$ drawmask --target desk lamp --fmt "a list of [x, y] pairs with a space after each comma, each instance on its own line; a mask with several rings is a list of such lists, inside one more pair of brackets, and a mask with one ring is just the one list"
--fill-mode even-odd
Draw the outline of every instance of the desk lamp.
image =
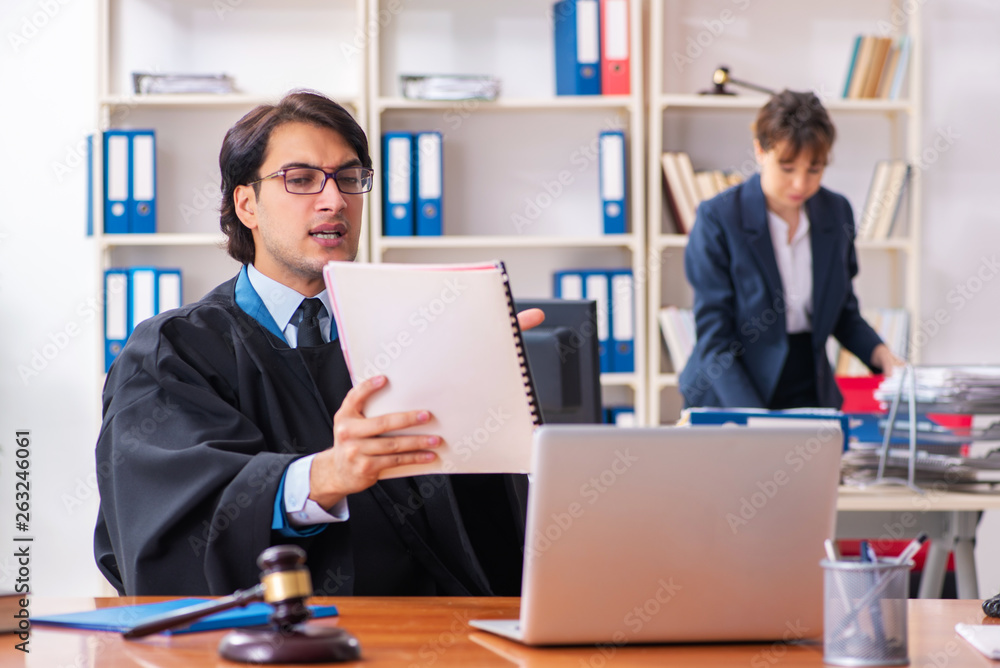
[[293, 544], [268, 547], [258, 558], [257, 563], [262, 571], [260, 584], [245, 590], [240, 590], [228, 597], [178, 610], [138, 625], [123, 634], [126, 639], [132, 639], [180, 626], [208, 615], [262, 600], [274, 607], [270, 617], [271, 629], [236, 629], [225, 635], [219, 646], [220, 656], [233, 661], [258, 664], [279, 663], [307, 663], [352, 661], [360, 659], [360, 646], [356, 638], [344, 629], [303, 624], [311, 615], [304, 600], [313, 593], [309, 571], [304, 565], [306, 553], [303, 549]]
[[713, 72], [713, 88], [709, 90], [699, 91], [703, 95], [735, 95], [736, 93], [726, 88], [726, 83], [730, 83], [770, 95], [774, 95], [777, 92], [771, 89], [730, 77], [728, 66], [720, 66]]

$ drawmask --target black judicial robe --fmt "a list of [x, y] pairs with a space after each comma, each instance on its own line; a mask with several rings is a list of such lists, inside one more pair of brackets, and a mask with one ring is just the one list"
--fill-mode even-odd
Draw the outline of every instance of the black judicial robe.
[[275, 498], [286, 467], [297, 458], [331, 447], [332, 417], [352, 384], [338, 343], [294, 350], [236, 305], [234, 277], [198, 301], [139, 324], [108, 375], [104, 391], [104, 417], [96, 450], [100, 506], [95, 535], [95, 558], [103, 574], [127, 595], [222, 595], [259, 583], [258, 554], [271, 544], [296, 543], [305, 549], [316, 595], [518, 595], [524, 533], [523, 476], [423, 476], [383, 481], [348, 498], [350, 520], [328, 525], [314, 536], [289, 538], [271, 529]]

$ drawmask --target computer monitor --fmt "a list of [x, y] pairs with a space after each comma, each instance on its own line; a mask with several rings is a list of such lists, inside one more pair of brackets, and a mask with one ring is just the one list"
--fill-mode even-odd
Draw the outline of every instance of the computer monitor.
[[603, 423], [601, 392], [596, 303], [590, 300], [537, 299], [515, 299], [517, 311], [538, 307], [545, 312], [545, 321], [537, 327], [523, 332], [522, 336], [544, 423]]

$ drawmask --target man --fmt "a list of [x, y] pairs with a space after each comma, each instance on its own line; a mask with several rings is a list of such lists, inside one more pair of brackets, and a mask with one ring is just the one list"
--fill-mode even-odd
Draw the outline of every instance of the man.
[[[257, 554], [272, 544], [293, 542], [305, 548], [317, 593], [332, 595], [481, 595], [518, 593], [524, 528], [511, 476], [428, 476], [379, 481], [379, 473], [394, 466], [433, 461], [440, 437], [387, 435], [431, 419], [424, 409], [366, 419], [365, 401], [390, 381], [378, 376], [353, 389], [337, 340], [321, 272], [327, 261], [354, 261], [358, 249], [364, 194], [371, 189], [371, 161], [364, 132], [343, 108], [319, 94], [299, 92], [251, 111], [226, 134], [220, 156], [222, 179], [221, 227], [228, 237], [228, 253], [245, 265], [238, 276], [213, 290], [200, 301], [152, 318], [136, 328], [108, 375], [104, 393], [104, 418], [96, 450], [101, 506], [95, 533], [95, 557], [103, 573], [122, 592], [131, 595], [227, 594], [258, 582]], [[540, 312], [520, 314], [525, 328], [541, 322]]]

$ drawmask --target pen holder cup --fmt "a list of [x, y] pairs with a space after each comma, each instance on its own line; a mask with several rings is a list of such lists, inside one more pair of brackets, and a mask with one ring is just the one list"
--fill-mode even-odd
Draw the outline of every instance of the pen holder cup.
[[908, 664], [907, 625], [907, 602], [911, 561], [898, 564], [893, 561], [864, 562], [847, 560], [832, 562], [824, 559], [821, 564], [824, 570], [824, 663], [843, 666], [883, 666]]

